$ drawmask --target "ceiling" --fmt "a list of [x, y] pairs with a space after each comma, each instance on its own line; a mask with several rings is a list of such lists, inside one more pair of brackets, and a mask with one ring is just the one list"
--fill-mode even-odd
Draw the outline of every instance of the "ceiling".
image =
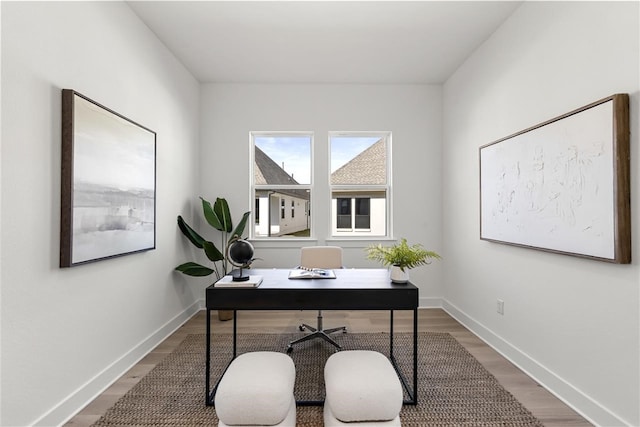
[[200, 82], [251, 83], [326, 83], [387, 84], [442, 83], [507, 19], [522, 2], [514, 1], [128, 1], [129, 6]]

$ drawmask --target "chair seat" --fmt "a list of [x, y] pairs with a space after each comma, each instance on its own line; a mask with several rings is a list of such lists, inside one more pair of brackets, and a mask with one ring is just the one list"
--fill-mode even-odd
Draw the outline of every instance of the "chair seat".
[[342, 422], [358, 422], [389, 421], [394, 422], [399, 415], [403, 402], [403, 393], [401, 384], [396, 372], [388, 358], [379, 352], [364, 350], [340, 351], [330, 356], [325, 365], [324, 374], [326, 390], [325, 408], [329, 410], [328, 414]]
[[[219, 426], [243, 426], [247, 425], [256, 426], [283, 426], [290, 425], [295, 426], [295, 399], [293, 393], [295, 378], [295, 366], [290, 357], [282, 353], [262, 351], [242, 354], [232, 361], [222, 378], [218, 386], [215, 397], [215, 408], [220, 422]], [[293, 412], [293, 424], [281, 424], [291, 418]]]
[[[260, 424], [251, 424], [250, 427], [296, 427], [296, 402], [294, 397], [292, 394], [291, 398], [291, 402], [289, 410], [284, 420], [279, 423], [274, 425]], [[236, 424], [232, 425], [228, 425], [219, 420], [218, 427], [241, 427], [241, 425]], [[366, 426], [358, 426], [361, 427], [368, 427]]]

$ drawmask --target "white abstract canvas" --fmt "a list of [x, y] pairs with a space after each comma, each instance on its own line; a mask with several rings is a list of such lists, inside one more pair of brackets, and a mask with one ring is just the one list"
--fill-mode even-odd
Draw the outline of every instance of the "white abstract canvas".
[[613, 260], [616, 256], [617, 218], [615, 214], [617, 204], [614, 142], [613, 100], [609, 100], [573, 114], [480, 148], [481, 212], [481, 239], [489, 240], [585, 256]]
[[70, 261], [71, 265], [155, 248], [155, 133], [132, 122], [75, 93], [73, 99], [73, 141], [71, 153], [73, 170], [71, 200], [70, 249]]

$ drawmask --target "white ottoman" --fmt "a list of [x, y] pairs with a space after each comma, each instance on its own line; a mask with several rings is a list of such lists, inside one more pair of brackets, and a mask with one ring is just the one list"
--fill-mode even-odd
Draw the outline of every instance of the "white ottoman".
[[362, 427], [401, 426], [399, 414], [403, 403], [403, 393], [401, 384], [395, 370], [389, 360], [381, 353], [373, 351], [356, 350], [354, 351], [342, 351], [334, 354], [327, 360], [324, 371], [326, 394], [324, 409], [324, 426], [329, 427], [348, 425]]
[[290, 357], [282, 353], [272, 352], [253, 352], [243, 354], [234, 359], [223, 376], [218, 386], [215, 397], [215, 407], [219, 420], [218, 427], [237, 426], [265, 426], [296, 427], [296, 412], [295, 399], [293, 393], [295, 378], [295, 366]]

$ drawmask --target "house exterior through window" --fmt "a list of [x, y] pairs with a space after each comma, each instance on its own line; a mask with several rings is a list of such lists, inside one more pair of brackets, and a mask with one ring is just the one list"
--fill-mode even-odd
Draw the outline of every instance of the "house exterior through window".
[[377, 237], [389, 235], [388, 217], [389, 218], [390, 171], [389, 165], [390, 133], [347, 133], [343, 132], [330, 134], [331, 154], [331, 175], [330, 179], [332, 208], [332, 236], [337, 237], [358, 236], [362, 237], [366, 236]]
[[283, 132], [279, 133], [251, 133], [253, 156], [252, 163], [253, 175], [252, 192], [254, 200], [254, 227], [251, 238], [276, 237], [305, 237], [310, 235], [309, 203], [311, 195], [311, 155], [312, 133], [292, 133]]
[[[329, 132], [329, 164], [314, 165], [312, 159], [313, 133], [273, 132], [265, 133], [251, 132], [251, 163], [253, 179], [251, 190], [253, 201], [254, 226], [250, 238], [312, 237], [311, 203], [320, 203], [322, 213], [330, 213], [331, 217], [326, 222], [331, 229], [319, 232], [329, 237], [370, 237], [374, 238], [390, 236], [390, 152], [391, 134], [387, 132]], [[311, 177], [312, 165], [321, 170], [330, 170], [328, 192], [315, 195]]]

